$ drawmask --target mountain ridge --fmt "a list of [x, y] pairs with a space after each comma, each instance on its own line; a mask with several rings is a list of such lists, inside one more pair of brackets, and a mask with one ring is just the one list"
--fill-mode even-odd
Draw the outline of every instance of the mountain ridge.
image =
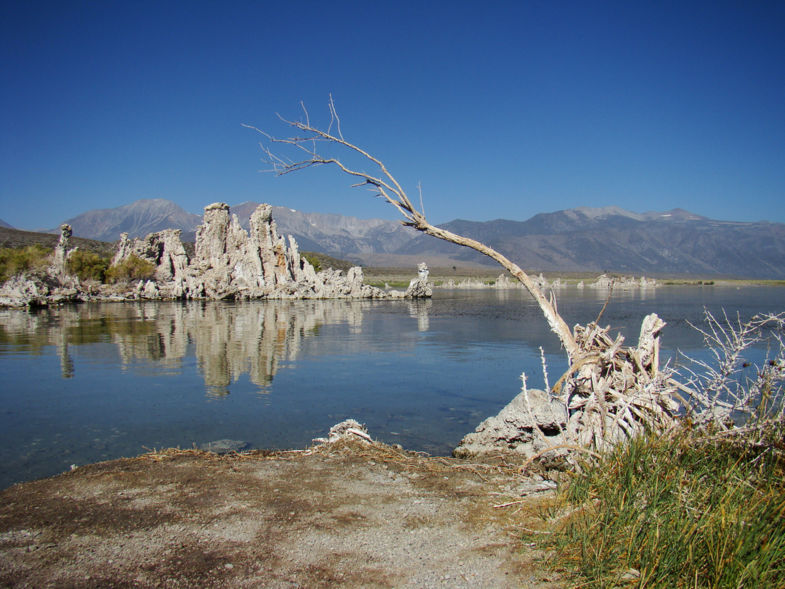
[[[582, 271], [607, 271], [655, 274], [698, 274], [785, 278], [785, 224], [766, 222], [748, 223], [713, 220], [680, 210], [628, 215], [588, 215], [577, 209], [570, 210], [538, 214], [526, 221], [452, 222], [445, 224], [444, 228], [481, 241], [513, 259], [522, 267], [541, 270]], [[405, 253], [410, 253], [424, 246], [427, 236], [420, 235], [408, 245]], [[476, 261], [478, 254], [470, 250], [455, 254], [460, 261]], [[431, 246], [441, 254], [454, 252], [451, 245], [444, 242]]]
[[[195, 229], [201, 222], [201, 217], [186, 211], [174, 202], [165, 199], [155, 198], [153, 199], [140, 199], [129, 204], [114, 208], [90, 210], [64, 221], [71, 226], [75, 235], [102, 241], [116, 241], [122, 233], [128, 233], [130, 237], [142, 237], [146, 234], [170, 228], [183, 229], [183, 240], [192, 241]], [[60, 229], [53, 229], [48, 232], [58, 233]]]
[[[524, 221], [500, 219], [482, 222], [457, 219], [439, 226], [493, 247], [525, 269], [540, 271], [616, 272], [640, 274], [693, 274], [758, 278], [785, 278], [785, 224], [770, 222], [742, 222], [713, 220], [682, 209], [636, 213], [617, 207], [581, 207], [548, 213], [540, 213]], [[492, 261], [472, 250], [424, 235], [395, 221], [359, 218], [325, 213], [307, 213], [280, 206], [273, 206], [273, 216], [281, 234], [292, 234], [303, 250], [319, 252], [367, 265], [410, 265], [417, 256], [431, 265], [455, 264], [492, 265]], [[182, 229], [184, 242], [190, 240], [201, 218], [164, 199], [144, 199], [115, 209], [92, 210], [68, 220], [77, 236], [114, 242], [124, 230], [134, 238], [167, 228]], [[249, 216], [259, 203], [250, 201], [230, 207], [247, 230]]]

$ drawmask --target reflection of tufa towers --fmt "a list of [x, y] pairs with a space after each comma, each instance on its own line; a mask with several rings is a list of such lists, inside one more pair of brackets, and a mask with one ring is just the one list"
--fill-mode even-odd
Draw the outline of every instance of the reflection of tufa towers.
[[196, 357], [210, 394], [228, 394], [228, 385], [247, 373], [251, 381], [260, 387], [260, 392], [266, 392], [282, 362], [293, 361], [302, 349], [303, 340], [317, 331], [320, 325], [340, 323], [361, 324], [363, 303], [359, 301], [348, 302], [308, 301], [279, 302], [270, 304], [244, 303], [231, 305], [213, 304], [187, 306], [192, 310], [187, 319], [189, 338], [196, 343]]
[[[56, 345], [61, 361], [62, 376], [66, 378], [73, 376], [74, 370], [68, 347], [90, 344], [112, 343], [124, 368], [143, 369], [174, 374], [182, 373], [184, 361], [191, 345], [209, 395], [228, 395], [230, 385], [246, 373], [261, 392], [266, 392], [281, 364], [296, 359], [306, 338], [317, 332], [321, 325], [347, 323], [353, 331], [361, 330], [363, 311], [371, 303], [367, 301], [293, 300], [283, 301], [230, 303], [217, 302], [106, 304], [48, 309], [34, 314], [14, 310], [0, 311], [0, 328], [19, 335], [19, 343], [32, 350], [45, 346]], [[154, 365], [140, 365], [139, 360], [154, 361]]]

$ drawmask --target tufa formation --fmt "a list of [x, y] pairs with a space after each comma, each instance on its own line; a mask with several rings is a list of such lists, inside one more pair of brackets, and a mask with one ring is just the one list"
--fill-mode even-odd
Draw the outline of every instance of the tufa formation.
[[418, 298], [431, 296], [427, 267], [423, 267], [406, 292], [383, 290], [363, 283], [363, 273], [361, 267], [353, 267], [344, 275], [340, 270], [328, 269], [318, 272], [300, 253], [295, 239], [291, 236], [286, 239], [278, 234], [270, 204], [261, 204], [250, 216], [250, 233], [242, 228], [236, 215], [230, 215], [229, 206], [223, 202], [205, 206], [203, 222], [196, 231], [194, 258], [190, 259], [182, 243], [180, 230], [169, 229], [131, 240], [126, 233], [121, 236], [111, 267], [117, 267], [136, 258], [150, 265], [154, 270], [153, 277], [119, 289], [116, 285], [106, 285], [83, 287], [74, 276], [68, 276], [66, 261], [72, 250], [67, 250], [71, 229], [65, 225], [51, 265], [46, 272], [15, 277], [0, 288], [0, 306], [24, 306], [69, 301], [149, 299], [206, 299], [210, 300], [376, 298]]

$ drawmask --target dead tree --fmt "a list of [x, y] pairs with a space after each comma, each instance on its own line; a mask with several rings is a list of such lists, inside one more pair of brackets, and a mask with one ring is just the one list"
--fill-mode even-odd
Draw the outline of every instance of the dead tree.
[[[403, 188], [386, 167], [383, 162], [344, 138], [335, 106], [331, 97], [329, 104], [331, 120], [326, 131], [311, 124], [307, 111], [303, 104], [304, 120], [298, 121], [280, 118], [287, 125], [303, 133], [303, 135], [284, 138], [277, 138], [254, 127], [250, 127], [264, 135], [272, 143], [292, 146], [302, 155], [301, 159], [285, 159], [268, 145], [261, 145], [276, 174], [284, 175], [310, 167], [329, 164], [337, 166], [341, 171], [359, 181], [352, 187], [367, 187], [397, 209], [405, 219], [404, 224], [424, 233], [459, 245], [469, 247], [492, 258], [519, 280], [538, 303], [551, 329], [558, 336], [571, 361], [579, 355], [578, 347], [570, 330], [552, 303], [530, 277], [516, 264], [500, 253], [484, 244], [433, 225], [427, 220], [423, 211], [417, 209]], [[379, 173], [375, 175], [346, 166], [340, 158], [322, 156], [317, 148], [325, 142], [357, 154], [375, 166]]]
[[[332, 165], [357, 181], [351, 186], [369, 188], [373, 193], [395, 207], [404, 218], [403, 224], [429, 235], [475, 250], [493, 259], [520, 281], [538, 304], [549, 326], [559, 339], [568, 357], [570, 368], [549, 392], [567, 408], [570, 417], [565, 429], [569, 439], [581, 444], [601, 448], [638, 432], [643, 428], [661, 430], [671, 425], [677, 407], [670, 395], [676, 390], [668, 375], [659, 369], [659, 333], [664, 324], [655, 314], [645, 319], [638, 348], [622, 348], [623, 337], [612, 339], [608, 336], [609, 328], [601, 328], [594, 322], [585, 327], [577, 325], [571, 331], [557, 310], [554, 299], [543, 292], [527, 273], [501, 253], [483, 243], [433, 225], [426, 218], [421, 200], [419, 209], [380, 159], [345, 139], [341, 127], [341, 122], [331, 96], [329, 103], [330, 120], [326, 129], [312, 124], [307, 110], [301, 102], [303, 114], [302, 120], [291, 120], [278, 116], [283, 123], [297, 132], [293, 136], [277, 137], [250, 125], [246, 126], [262, 134], [268, 141], [261, 146], [275, 174], [284, 175], [321, 165]], [[372, 164], [373, 174], [344, 163], [357, 156], [367, 165]], [[342, 150], [343, 156], [330, 156], [319, 150], [323, 147], [332, 153], [333, 147]]]

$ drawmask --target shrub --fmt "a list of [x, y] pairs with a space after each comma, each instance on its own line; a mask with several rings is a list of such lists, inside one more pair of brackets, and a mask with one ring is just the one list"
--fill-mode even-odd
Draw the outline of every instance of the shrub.
[[68, 257], [67, 266], [68, 272], [75, 275], [81, 280], [95, 280], [100, 282], [104, 281], [106, 272], [109, 265], [109, 259], [102, 257], [95, 253], [76, 250]]
[[314, 270], [318, 273], [322, 268], [320, 259], [314, 255], [307, 253], [302, 253], [302, 257], [309, 263], [313, 266]]
[[42, 269], [49, 263], [49, 259], [52, 253], [50, 249], [42, 245], [37, 244], [21, 248], [0, 248], [0, 282], [4, 282], [12, 277], [28, 271]]
[[320, 252], [304, 251], [300, 251], [301, 257], [308, 261], [314, 268], [318, 272], [322, 270], [330, 268], [338, 270], [347, 271], [356, 264], [354, 264], [348, 261], [340, 260], [332, 257]]
[[108, 267], [105, 274], [106, 281], [111, 283], [136, 281], [149, 279], [153, 277], [155, 273], [155, 266], [151, 263], [132, 254], [119, 263], [119, 264]]

